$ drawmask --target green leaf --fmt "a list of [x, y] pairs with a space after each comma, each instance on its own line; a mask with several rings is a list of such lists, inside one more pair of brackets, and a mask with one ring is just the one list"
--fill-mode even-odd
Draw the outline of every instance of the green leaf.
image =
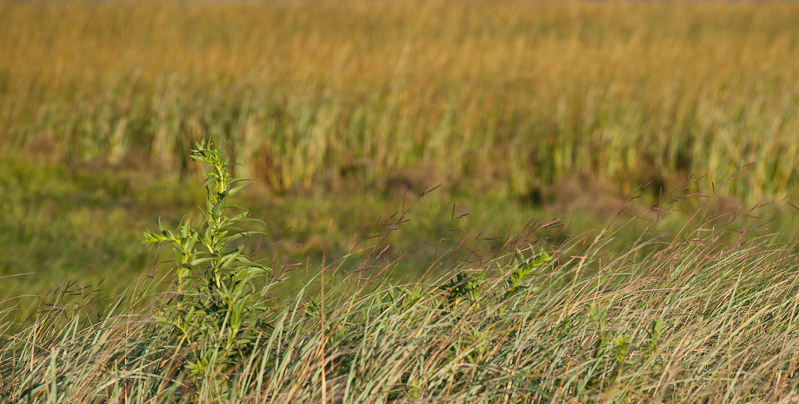
[[212, 260], [212, 258], [208, 257], [204, 257], [206, 258], [200, 258], [192, 260], [189, 264], [193, 266], [196, 266]]
[[228, 195], [233, 195], [235, 194], [242, 189], [250, 185], [250, 183], [246, 183], [235, 187], [228, 191]]

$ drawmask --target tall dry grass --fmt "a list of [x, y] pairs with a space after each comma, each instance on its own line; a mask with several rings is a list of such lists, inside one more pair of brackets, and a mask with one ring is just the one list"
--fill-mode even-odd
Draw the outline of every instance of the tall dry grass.
[[[0, 398], [9, 402], [250, 402], [256, 403], [325, 402], [348, 403], [379, 402], [596, 402], [794, 402], [797, 396], [799, 364], [797, 312], [799, 306], [796, 245], [781, 245], [752, 229], [743, 234], [709, 230], [713, 220], [686, 224], [685, 232], [661, 241], [643, 241], [618, 254], [607, 252], [617, 234], [612, 231], [573, 239], [548, 255], [526, 251], [527, 260], [503, 257], [481, 268], [452, 267], [466, 277], [427, 279], [413, 285], [362, 287], [355, 278], [321, 287], [319, 278], [348, 265], [333, 261], [303, 287], [259, 316], [260, 325], [247, 329], [251, 349], [237, 355], [233, 366], [216, 366], [198, 374], [188, 364], [197, 359], [193, 351], [205, 341], [176, 337], [168, 324], [154, 321], [169, 303], [166, 297], [151, 296], [153, 281], [144, 281], [137, 299], [113, 304], [100, 319], [88, 318], [73, 300], [56, 300], [23, 330], [6, 334], [8, 324], [0, 323]], [[268, 297], [275, 287], [258, 291]]]
[[[615, 181], [625, 191], [653, 179], [652, 191], [681, 184], [690, 173], [707, 174], [706, 187], [753, 202], [789, 196], [798, 170], [799, 86], [799, 6], [789, 3], [695, 3], [463, 2], [382, 2], [348, 1], [303, 3], [195, 2], [72, 2], [0, 3], [0, 143], [12, 153], [48, 141], [59, 156], [77, 159], [103, 158], [118, 163], [135, 154], [169, 170], [184, 167], [193, 141], [206, 137], [228, 141], [243, 176], [257, 176], [275, 189], [324, 185], [343, 180], [376, 181], [398, 168], [428, 167], [453, 186], [522, 196], [571, 172], [582, 171]], [[740, 181], [725, 179], [749, 171]]]

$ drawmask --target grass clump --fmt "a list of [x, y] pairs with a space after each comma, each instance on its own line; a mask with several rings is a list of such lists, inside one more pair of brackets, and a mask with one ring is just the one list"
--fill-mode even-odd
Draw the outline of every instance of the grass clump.
[[39, 314], [21, 332], [3, 333], [0, 342], [0, 398], [9, 402], [427, 402], [674, 401], [774, 401], [794, 399], [799, 383], [798, 257], [794, 245], [780, 244], [756, 229], [714, 231], [713, 217], [685, 225], [683, 231], [667, 239], [643, 238], [621, 250], [613, 246], [621, 231], [614, 228], [593, 237], [573, 237], [557, 247], [530, 246], [475, 266], [453, 265], [447, 275], [404, 285], [361, 283], [356, 275], [331, 285], [323, 280], [348, 266], [346, 258], [326, 262], [315, 276], [295, 292], [266, 306], [275, 282], [267, 268], [251, 260], [243, 241], [255, 232], [239, 228], [247, 213], [227, 216], [225, 208], [237, 188], [221, 152], [201, 143], [192, 156], [212, 167], [206, 174], [206, 208], [199, 229], [184, 221], [174, 233], [164, 227], [146, 235], [147, 241], [171, 246], [176, 253], [173, 288], [169, 294], [157, 293], [156, 281], [143, 281], [131, 300], [120, 300], [104, 309], [104, 316], [89, 316], [67, 296]]

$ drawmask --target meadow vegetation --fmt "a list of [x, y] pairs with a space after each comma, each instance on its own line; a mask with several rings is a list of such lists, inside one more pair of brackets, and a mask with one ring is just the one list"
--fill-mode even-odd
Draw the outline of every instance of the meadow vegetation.
[[[584, 172], [612, 181], [626, 193], [653, 179], [652, 192], [682, 186], [690, 174], [709, 175], [704, 184], [751, 204], [786, 197], [796, 172], [797, 85], [799, 45], [798, 8], [791, 4], [662, 3], [502, 2], [351, 2], [197, 3], [3, 2], [0, 6], [0, 122], [2, 143], [8, 150], [48, 149], [62, 158], [160, 166], [170, 172], [192, 170], [187, 163], [194, 142], [206, 138], [230, 145], [240, 176], [256, 178], [275, 190], [342, 187], [352, 182], [382, 185], [403, 169], [421, 171], [446, 187], [530, 197], [569, 173]], [[742, 182], [719, 182], [742, 172], [738, 167], [755, 162]]]
[[349, 0], [342, 2], [0, 2], [0, 361], [0, 402], [447, 402], [656, 401], [743, 402], [799, 400], [799, 260], [797, 243], [799, 124], [799, 6], [789, 3], [727, 3], [454, 1], [394, 2]]
[[[323, 263], [295, 294], [278, 300], [272, 290], [286, 287], [270, 267], [253, 260], [246, 240], [257, 233], [239, 226], [248, 221], [248, 211], [229, 206], [242, 181], [232, 177], [222, 152], [201, 142], [191, 156], [207, 164], [205, 208], [199, 226], [185, 218], [174, 231], [158, 222], [158, 230], [145, 233], [145, 242], [170, 246], [175, 253], [168, 292], [156, 293], [158, 281], [144, 279], [125, 302], [124, 297], [92, 314], [90, 292], [62, 292], [50, 309], [38, 312], [24, 329], [5, 335], [0, 351], [1, 398], [10, 402], [42, 401], [51, 402], [413, 402], [420, 401], [463, 402], [636, 401], [775, 401], [796, 399], [799, 343], [797, 255], [793, 245], [778, 243], [761, 227], [715, 231], [716, 215], [690, 221], [672, 238], [642, 237], [619, 254], [610, 248], [622, 226], [545, 247], [532, 244], [478, 266], [450, 265], [448, 273], [437, 278], [426, 276], [411, 284], [394, 285], [384, 277], [370, 281], [357, 271], [347, 271], [348, 256]], [[337, 273], [345, 278], [329, 282]]]

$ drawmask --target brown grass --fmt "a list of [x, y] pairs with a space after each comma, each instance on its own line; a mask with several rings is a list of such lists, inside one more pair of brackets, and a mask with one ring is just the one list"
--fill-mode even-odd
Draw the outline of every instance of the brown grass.
[[[14, 150], [42, 136], [51, 139], [59, 153], [77, 158], [101, 157], [120, 162], [132, 150], [169, 169], [183, 169], [193, 140], [209, 137], [227, 141], [243, 176], [256, 176], [275, 190], [325, 185], [349, 172], [367, 183], [378, 183], [395, 170], [425, 164], [467, 190], [475, 182], [509, 195], [524, 195], [569, 173], [586, 172], [613, 182], [626, 193], [652, 178], [673, 189], [691, 173], [707, 174], [705, 186], [752, 203], [792, 195], [792, 180], [797, 175], [799, 78], [799, 7], [790, 3], [711, 3], [451, 2], [345, 2], [47, 3], [0, 2], [0, 140]], [[725, 180], [748, 170], [748, 174], [735, 181]]]

